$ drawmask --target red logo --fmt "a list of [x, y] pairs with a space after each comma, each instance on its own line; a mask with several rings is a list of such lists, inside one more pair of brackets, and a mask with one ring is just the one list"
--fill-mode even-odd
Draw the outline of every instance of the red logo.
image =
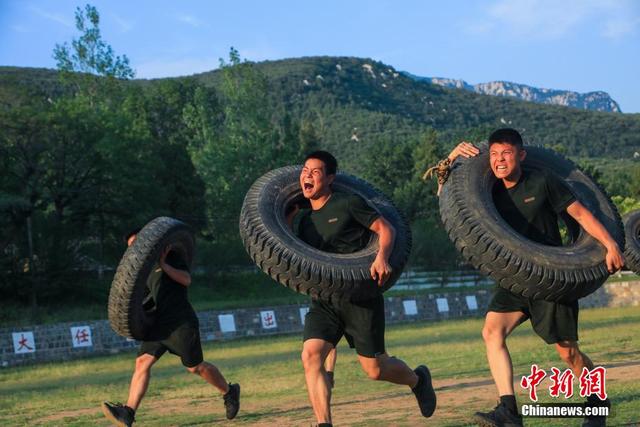
[[605, 400], [607, 397], [605, 380], [606, 370], [604, 367], [596, 367], [590, 371], [585, 367], [582, 372], [579, 379], [580, 381], [580, 396], [583, 397], [594, 395], [598, 396], [601, 400]]
[[[585, 397], [595, 395], [602, 400], [607, 399], [606, 386], [606, 369], [603, 367], [596, 367], [591, 370], [584, 367], [579, 378], [580, 389], [579, 393], [581, 397]], [[574, 374], [569, 368], [562, 372], [558, 369], [552, 366], [550, 378], [551, 384], [549, 388], [550, 396], [557, 398], [562, 394], [567, 399], [573, 396], [574, 389], [573, 386]], [[535, 402], [538, 400], [537, 387], [547, 375], [545, 371], [541, 369], [534, 363], [531, 367], [531, 374], [522, 377], [520, 384], [522, 388], [528, 389], [530, 400]]]
[[536, 388], [540, 383], [546, 376], [546, 371], [539, 369], [537, 365], [533, 364], [531, 367], [531, 375], [522, 377], [521, 383], [521, 387], [529, 390], [529, 395], [530, 399], [534, 402], [538, 400]]
[[561, 373], [559, 369], [552, 367], [551, 369], [552, 373], [549, 378], [553, 384], [549, 387], [551, 397], [559, 397], [560, 394], [563, 394], [565, 398], [569, 398], [573, 396], [573, 383], [574, 375], [570, 368]]

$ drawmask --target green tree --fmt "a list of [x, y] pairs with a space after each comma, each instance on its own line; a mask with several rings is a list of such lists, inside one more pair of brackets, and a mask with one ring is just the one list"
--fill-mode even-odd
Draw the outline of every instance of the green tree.
[[243, 199], [251, 184], [260, 176], [275, 167], [292, 163], [300, 157], [298, 124], [286, 113], [279, 122], [274, 117], [274, 109], [269, 100], [267, 80], [263, 74], [256, 69], [253, 63], [241, 60], [237, 51], [231, 47], [228, 62], [220, 60], [221, 82], [215, 100], [212, 94], [200, 89], [194, 98], [194, 105], [185, 110], [186, 120], [193, 132], [190, 144], [190, 153], [197, 171], [205, 185], [209, 229], [207, 234], [211, 239], [237, 242], [237, 223]]
[[129, 79], [134, 77], [135, 73], [129, 64], [129, 60], [126, 55], [119, 56], [115, 55], [111, 46], [104, 41], [103, 42], [99, 26], [100, 16], [96, 7], [86, 4], [84, 8], [77, 7], [75, 13], [75, 22], [76, 28], [81, 34], [78, 38], [74, 38], [71, 43], [56, 44], [53, 56], [57, 63], [58, 70], [69, 73], [74, 72], [94, 74], [100, 76], [111, 77], [119, 79]]

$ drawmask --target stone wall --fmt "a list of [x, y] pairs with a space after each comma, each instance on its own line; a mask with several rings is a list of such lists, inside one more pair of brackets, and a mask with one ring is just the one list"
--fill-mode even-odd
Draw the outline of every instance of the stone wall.
[[[105, 319], [14, 328], [0, 328], [0, 367], [8, 367], [31, 363], [76, 359], [96, 355], [104, 355], [133, 350], [139, 345], [136, 341], [121, 337], [114, 333]], [[305, 305], [290, 305], [202, 312], [198, 313], [202, 340], [208, 341], [301, 332], [304, 324], [304, 315], [309, 307]], [[395, 296], [386, 297], [386, 317], [388, 323], [397, 323], [430, 320], [440, 320], [480, 316], [484, 314], [491, 296], [491, 289], [478, 289], [474, 291], [433, 293], [399, 297]], [[593, 294], [581, 300], [581, 307], [616, 307], [640, 305], [640, 282], [618, 282], [606, 284]]]

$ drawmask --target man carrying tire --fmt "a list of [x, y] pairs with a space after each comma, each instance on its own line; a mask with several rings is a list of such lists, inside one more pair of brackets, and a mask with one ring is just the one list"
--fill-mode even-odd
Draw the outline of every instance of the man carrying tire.
[[[302, 358], [309, 397], [319, 426], [332, 426], [330, 409], [331, 385], [324, 366], [327, 356], [344, 334], [356, 350], [360, 364], [370, 379], [408, 385], [415, 395], [423, 416], [430, 417], [435, 410], [436, 398], [429, 371], [425, 365], [412, 370], [401, 360], [390, 356], [385, 351], [384, 335], [385, 323], [383, 296], [379, 295], [372, 299], [364, 301], [341, 300], [329, 302], [317, 299], [311, 300], [310, 309], [305, 318]], [[331, 186], [336, 174], [337, 161], [329, 152], [317, 151], [306, 156], [300, 176], [300, 184], [304, 197], [309, 200], [312, 209], [290, 214], [290, 219], [295, 216], [294, 231], [306, 243], [322, 251], [337, 253], [351, 253], [360, 249], [369, 241], [370, 231], [378, 235], [379, 249], [370, 269], [371, 278], [381, 287], [391, 274], [391, 268], [388, 262], [394, 243], [395, 233], [393, 226], [357, 195], [333, 192]]]
[[[154, 341], [144, 341], [141, 345], [135, 364], [135, 369], [131, 380], [127, 404], [103, 402], [102, 407], [104, 415], [118, 426], [130, 426], [134, 421], [135, 412], [139, 406], [148, 388], [151, 368], [166, 351], [178, 356], [188, 371], [198, 375], [217, 389], [223, 395], [226, 417], [232, 420], [237, 414], [239, 409], [240, 385], [228, 383], [217, 367], [203, 360], [202, 348], [200, 340], [198, 319], [187, 297], [187, 289], [191, 282], [191, 277], [186, 263], [168, 246], [163, 251], [157, 265], [150, 274], [146, 284], [151, 295], [146, 301], [152, 304], [155, 302], [155, 319], [153, 334], [158, 339]], [[127, 245], [132, 245], [139, 230], [135, 230], [126, 236]]]
[[[577, 221], [584, 230], [600, 242], [607, 249], [606, 264], [610, 273], [619, 270], [624, 264], [620, 248], [601, 223], [578, 201], [565, 183], [550, 173], [522, 170], [521, 163], [527, 155], [520, 135], [515, 129], [499, 129], [489, 137], [489, 156], [490, 166], [498, 181], [494, 188], [493, 199], [498, 212], [512, 228], [529, 239], [545, 245], [562, 246], [557, 215], [565, 211]], [[482, 333], [486, 348], [488, 363], [500, 397], [499, 404], [491, 412], [476, 412], [474, 419], [480, 426], [522, 426], [522, 418], [518, 413], [513, 385], [513, 370], [506, 339], [517, 326], [529, 319], [535, 332], [548, 344], [554, 344], [559, 355], [579, 378], [584, 366], [590, 370], [594, 368], [592, 361], [578, 348], [578, 300], [566, 303], [530, 299], [513, 293], [501, 287], [497, 287], [488, 308]], [[479, 149], [467, 142], [461, 142], [448, 156], [449, 162], [453, 162], [458, 156], [473, 157], [479, 154]], [[582, 426], [605, 426], [605, 417], [587, 417]], [[609, 400], [602, 401], [596, 396], [588, 396], [587, 404], [593, 406], [610, 406]]]

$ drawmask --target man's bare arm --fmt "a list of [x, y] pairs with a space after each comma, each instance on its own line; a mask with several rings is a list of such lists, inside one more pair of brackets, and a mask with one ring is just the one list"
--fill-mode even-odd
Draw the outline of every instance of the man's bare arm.
[[371, 276], [373, 280], [377, 281], [379, 286], [382, 286], [390, 276], [392, 269], [388, 262], [388, 260], [392, 252], [395, 240], [395, 229], [387, 220], [382, 217], [378, 217], [370, 226], [370, 230], [374, 232], [378, 235], [379, 245], [379, 249], [375, 259], [370, 268]]
[[612, 273], [622, 268], [624, 264], [624, 259], [618, 245], [598, 219], [587, 209], [580, 203], [580, 202], [576, 201], [567, 207], [566, 212], [580, 224], [585, 231], [596, 239], [606, 248], [607, 252], [605, 260], [609, 272]]
[[170, 265], [166, 263], [166, 255], [170, 252], [171, 248], [169, 245], [163, 252], [160, 258], [159, 264], [161, 269], [173, 280], [178, 283], [186, 287], [188, 287], [191, 283], [191, 277], [188, 271], [183, 270], [175, 268]]
[[[451, 164], [460, 156], [467, 158], [474, 157], [480, 153], [479, 149], [471, 143], [463, 141], [456, 146], [450, 153], [447, 157]], [[439, 196], [442, 188], [442, 184], [438, 183], [437, 195]]]

